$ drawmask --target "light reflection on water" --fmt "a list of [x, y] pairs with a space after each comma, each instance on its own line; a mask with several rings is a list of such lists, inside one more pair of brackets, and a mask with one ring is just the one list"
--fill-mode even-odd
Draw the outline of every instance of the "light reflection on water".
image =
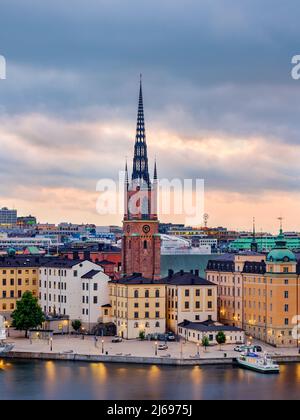
[[8, 362], [0, 360], [0, 399], [124, 399], [128, 400], [141, 399], [151, 399], [155, 400], [166, 399], [172, 400], [207, 399], [300, 399], [299, 387], [300, 383], [300, 364], [281, 366], [281, 375], [263, 375], [237, 368], [216, 366], [217, 367], [181, 367], [128, 365], [95, 363], [36, 361], [26, 361]]

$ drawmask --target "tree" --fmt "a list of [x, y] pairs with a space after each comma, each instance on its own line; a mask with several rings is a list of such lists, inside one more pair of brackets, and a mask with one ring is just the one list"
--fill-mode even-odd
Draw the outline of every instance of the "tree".
[[139, 335], [140, 340], [144, 340], [145, 338], [145, 331], [141, 331], [140, 330]]
[[78, 332], [81, 328], [82, 326], [82, 322], [79, 320], [75, 320], [73, 321], [72, 322], [72, 327], [74, 330], [74, 331], [78, 333]]
[[12, 320], [13, 318], [12, 326], [20, 331], [25, 331], [25, 337], [28, 338], [28, 331], [35, 328], [40, 327], [45, 320], [45, 317], [40, 306], [39, 306], [37, 297], [36, 299], [31, 292], [27, 291], [23, 295], [21, 299], [17, 302], [15, 311], [12, 314]]
[[209, 344], [209, 340], [207, 336], [203, 336], [202, 341], [202, 345], [205, 349], [206, 352], [207, 348], [208, 346], [209, 348], [210, 342]]
[[220, 346], [220, 351], [221, 349], [222, 344], [224, 344], [226, 343], [226, 337], [223, 331], [220, 331], [216, 336], [216, 340], [217, 342]]

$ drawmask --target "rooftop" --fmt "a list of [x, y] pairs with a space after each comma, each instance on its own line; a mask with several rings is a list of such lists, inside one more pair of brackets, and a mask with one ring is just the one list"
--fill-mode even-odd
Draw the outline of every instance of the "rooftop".
[[216, 286], [215, 284], [201, 277], [195, 273], [189, 272], [185, 272], [181, 271], [175, 274], [171, 273], [170, 272], [169, 276], [161, 280], [163, 282], [167, 284], [168, 285], [191, 285], [212, 286]]
[[99, 270], [90, 270], [89, 272], [81, 276], [82, 279], [90, 279], [94, 278], [94, 276], [103, 271]]
[[195, 330], [201, 332], [242, 332], [243, 330], [239, 328], [231, 326], [220, 325], [220, 324], [213, 322], [210, 323], [206, 322], [192, 322], [185, 320], [177, 325], [180, 327], [185, 328], [191, 330]]

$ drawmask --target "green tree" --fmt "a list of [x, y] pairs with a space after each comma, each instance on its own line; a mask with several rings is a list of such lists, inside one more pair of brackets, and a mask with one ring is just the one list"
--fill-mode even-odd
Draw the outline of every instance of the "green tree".
[[35, 328], [40, 327], [45, 320], [45, 317], [40, 306], [39, 306], [37, 297], [36, 299], [31, 292], [27, 291], [23, 295], [21, 299], [17, 302], [15, 311], [12, 314], [12, 320], [13, 318], [12, 326], [20, 331], [25, 331], [25, 337], [28, 338], [28, 331]]
[[220, 349], [221, 351], [221, 346], [226, 343], [226, 336], [223, 331], [221, 331], [216, 335], [216, 339], [217, 343], [220, 345]]
[[145, 338], [145, 331], [141, 331], [140, 330], [139, 335], [140, 340], [144, 340]]
[[208, 346], [209, 348], [210, 343], [208, 338], [207, 336], [203, 336], [202, 341], [202, 345], [205, 349], [206, 352], [207, 348]]
[[76, 320], [72, 321], [72, 328], [73, 328], [75, 332], [77, 332], [81, 329], [82, 325], [82, 322], [79, 320]]

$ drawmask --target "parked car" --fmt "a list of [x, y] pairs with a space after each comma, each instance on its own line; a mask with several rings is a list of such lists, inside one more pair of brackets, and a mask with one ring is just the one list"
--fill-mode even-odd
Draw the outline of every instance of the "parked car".
[[116, 336], [112, 339], [112, 343], [118, 343], [122, 342], [122, 338], [120, 336]]
[[256, 352], [263, 352], [263, 350], [261, 346], [260, 345], [257, 345], [253, 346], [253, 351]]
[[170, 332], [168, 333], [167, 334], [167, 340], [170, 341], [176, 341], [176, 338], [174, 334]]
[[235, 352], [239, 352], [241, 353], [245, 351], [247, 347], [243, 345], [239, 345], [235, 347], [234, 350]]
[[165, 344], [159, 344], [158, 346], [158, 350], [167, 350], [168, 348], [169, 347]]

